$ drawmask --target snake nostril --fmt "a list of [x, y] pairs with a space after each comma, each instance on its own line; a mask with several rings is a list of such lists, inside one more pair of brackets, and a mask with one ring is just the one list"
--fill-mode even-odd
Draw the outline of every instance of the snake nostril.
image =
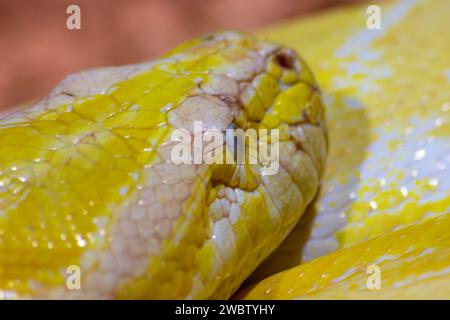
[[295, 61], [293, 56], [286, 52], [282, 52], [278, 54], [277, 54], [275, 58], [275, 60], [282, 68], [289, 69], [294, 69]]

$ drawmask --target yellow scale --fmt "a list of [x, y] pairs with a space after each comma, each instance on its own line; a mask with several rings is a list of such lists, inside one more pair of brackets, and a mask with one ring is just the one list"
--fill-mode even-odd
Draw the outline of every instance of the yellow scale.
[[[424, 1], [405, 0], [381, 3], [381, 30], [369, 30], [366, 26], [366, 5], [339, 9], [320, 15], [301, 19], [270, 28], [260, 34], [267, 39], [291, 46], [304, 55], [314, 71], [323, 90], [328, 97], [327, 114], [330, 148], [325, 175], [320, 195], [315, 204], [272, 257], [262, 265], [253, 277], [253, 282], [273, 273], [280, 272], [248, 287], [236, 296], [240, 298], [253, 299], [337, 298], [450, 298], [450, 139], [450, 22], [448, 18], [450, 3], [444, 0]], [[373, 268], [378, 268], [381, 288], [369, 286], [374, 274]], [[327, 228], [326, 223], [334, 223], [335, 227]]]

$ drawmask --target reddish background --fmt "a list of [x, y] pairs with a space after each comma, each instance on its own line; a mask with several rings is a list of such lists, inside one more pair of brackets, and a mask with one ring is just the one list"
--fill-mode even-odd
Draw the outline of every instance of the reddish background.
[[[49, 92], [53, 86], [67, 74], [87, 68], [132, 63], [155, 57], [184, 40], [201, 33], [224, 28], [253, 30], [276, 21], [318, 10], [343, 3], [358, 2], [358, 0], [167, 0], [156, 1], [124, 0], [33, 0], [0, 0], [0, 110], [27, 100], [39, 98]], [[66, 30], [66, 7], [71, 4], [78, 4], [81, 9], [81, 30]]]

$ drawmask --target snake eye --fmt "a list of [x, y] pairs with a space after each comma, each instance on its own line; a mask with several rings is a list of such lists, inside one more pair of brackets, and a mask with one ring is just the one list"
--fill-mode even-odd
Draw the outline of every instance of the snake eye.
[[289, 54], [289, 52], [286, 52], [285, 51], [278, 53], [275, 57], [275, 61], [276, 61], [278, 65], [285, 69], [291, 70], [295, 69], [295, 59], [293, 55]]

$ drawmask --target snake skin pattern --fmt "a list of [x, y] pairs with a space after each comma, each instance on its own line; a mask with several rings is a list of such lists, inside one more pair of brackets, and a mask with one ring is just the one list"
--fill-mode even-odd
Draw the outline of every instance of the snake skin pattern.
[[[258, 265], [266, 257], [276, 248], [294, 226], [316, 194], [324, 167], [327, 145], [322, 98], [313, 76], [304, 62], [290, 49], [260, 41], [246, 34], [235, 32], [220, 32], [191, 40], [158, 60], [143, 64], [92, 70], [68, 76], [44, 99], [33, 105], [3, 117], [0, 121], [0, 298], [172, 298], [228, 298]], [[175, 129], [182, 128], [192, 131], [193, 121], [202, 121], [203, 129], [216, 128], [222, 132], [229, 127], [279, 129], [279, 171], [273, 175], [263, 174], [261, 164], [176, 164], [171, 161], [171, 151], [174, 145], [170, 135]], [[68, 272], [75, 266], [81, 271], [81, 289], [67, 288]]]

